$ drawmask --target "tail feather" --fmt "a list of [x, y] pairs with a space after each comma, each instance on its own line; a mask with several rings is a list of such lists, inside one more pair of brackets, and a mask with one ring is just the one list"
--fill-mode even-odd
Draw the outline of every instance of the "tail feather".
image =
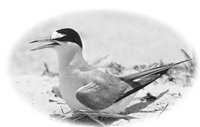
[[135, 74], [127, 75], [129, 76], [118, 77], [122, 80], [133, 80], [144, 77], [148, 77], [147, 76], [155, 74], [164, 70], [172, 68], [173, 66], [189, 61], [194, 59], [187, 59], [189, 60], [180, 61], [182, 62], [173, 63], [169, 64], [154, 68], [141, 72]]
[[[123, 80], [127, 82], [129, 82], [130, 86], [132, 86], [133, 89], [128, 91], [128, 92], [125, 93], [116, 100], [115, 103], [128, 96], [142, 89], [153, 82], [159, 78], [164, 74], [167, 73], [168, 70], [174, 66], [188, 61], [192, 60], [194, 59], [189, 59], [187, 60], [182, 61], [175, 63], [173, 63], [159, 67], [153, 68], [154, 69], [149, 69], [149, 70], [134, 74], [127, 76], [121, 77], [119, 77]], [[137, 79], [139, 80], [136, 82], [133, 81], [134, 80]], [[132, 81], [132, 84], [131, 82]]]
[[[131, 90], [128, 91], [118, 98], [115, 102], [115, 103], [128, 96], [142, 89], [153, 82], [159, 78], [169, 70], [167, 69], [164, 70], [159, 72], [153, 75], [143, 78], [142, 78], [137, 82], [135, 83], [139, 84], [141, 84]], [[134, 83], [133, 81], [133, 85], [134, 87]]]

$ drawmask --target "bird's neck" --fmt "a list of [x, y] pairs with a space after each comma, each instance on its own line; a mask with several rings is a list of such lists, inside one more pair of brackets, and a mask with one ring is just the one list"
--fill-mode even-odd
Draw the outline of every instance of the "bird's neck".
[[69, 67], [69, 65], [71, 65], [76, 68], [80, 68], [85, 69], [83, 68], [88, 68], [89, 66], [85, 60], [84, 59], [82, 54], [82, 50], [80, 49], [76, 50], [78, 51], [71, 51], [63, 53], [58, 55], [59, 67], [59, 72], [65, 71], [66, 72], [68, 71]]

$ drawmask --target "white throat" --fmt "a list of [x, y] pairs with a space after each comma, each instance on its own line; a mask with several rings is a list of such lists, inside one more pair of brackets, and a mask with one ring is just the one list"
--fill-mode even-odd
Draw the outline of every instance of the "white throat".
[[83, 57], [81, 48], [79, 46], [75, 45], [71, 46], [69, 46], [61, 49], [61, 48], [56, 51], [57, 53], [59, 65], [59, 72], [62, 73], [64, 71], [68, 71], [69, 67], [69, 65], [71, 65], [75, 67], [76, 68], [85, 68], [89, 67], [89, 66], [86, 61], [85, 61]]

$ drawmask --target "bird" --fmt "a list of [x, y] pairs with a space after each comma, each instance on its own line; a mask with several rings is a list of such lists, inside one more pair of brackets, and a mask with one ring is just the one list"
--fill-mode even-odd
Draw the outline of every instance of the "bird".
[[57, 93], [60, 95], [58, 96], [64, 99], [64, 100], [73, 111], [77, 111], [81, 110], [88, 111], [103, 112], [115, 114], [118, 114], [126, 111], [126, 108], [130, 103], [138, 91], [142, 89], [150, 84], [159, 78], [174, 66], [192, 59], [185, 60], [177, 63], [173, 63], [136, 73], [123, 76], [116, 76], [103, 72], [92, 66], [88, 64], [85, 60], [83, 56], [82, 51], [84, 47], [80, 36], [77, 31], [71, 28], [63, 28], [55, 31], [50, 38], [32, 41], [29, 43], [46, 43], [43, 45], [35, 48], [30, 51], [32, 51], [50, 48], [56, 52], [58, 60], [59, 76], [59, 85], [55, 88]]

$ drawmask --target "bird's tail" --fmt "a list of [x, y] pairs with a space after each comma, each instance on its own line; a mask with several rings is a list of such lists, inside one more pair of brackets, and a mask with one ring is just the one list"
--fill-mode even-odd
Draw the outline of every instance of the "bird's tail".
[[[136, 92], [150, 84], [159, 78], [164, 74], [167, 73], [168, 70], [174, 66], [191, 60], [193, 59], [190, 59], [176, 63], [173, 63], [159, 67], [153, 68], [154, 69], [149, 69], [149, 70], [134, 74], [130, 75], [126, 77], [121, 78], [126, 81], [128, 80], [131, 87], [132, 85], [133, 89], [128, 91], [129, 92], [124, 93], [121, 97], [116, 100], [115, 102], [117, 102], [126, 97]], [[137, 81], [135, 81], [133, 80], [137, 79]], [[132, 83], [129, 82], [133, 81], [132, 82]]]
[[133, 89], [130, 90], [125, 93], [119, 98], [114, 102], [117, 102], [126, 97], [136, 92], [150, 84], [159, 78], [165, 73], [169, 70], [167, 69], [165, 70], [164, 70], [154, 74], [147, 77], [144, 77], [140, 79], [136, 82], [133, 81], [130, 85], [133, 86]]
[[126, 76], [121, 77], [119, 78], [125, 81], [128, 80], [134, 80], [140, 78], [147, 77], [151, 75], [153, 75], [157, 73], [161, 72], [165, 70], [167, 70], [171, 68], [176, 65], [189, 61], [193, 60], [194, 59], [190, 59], [182, 61], [176, 63], [172, 63], [158, 67], [154, 68], [141, 72], [133, 74]]

